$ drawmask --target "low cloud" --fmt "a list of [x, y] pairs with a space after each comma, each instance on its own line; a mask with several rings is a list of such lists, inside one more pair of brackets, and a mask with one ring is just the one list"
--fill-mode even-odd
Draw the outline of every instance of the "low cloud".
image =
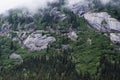
[[50, 3], [58, 1], [56, 0], [1, 0], [0, 3], [0, 14], [3, 13], [4, 13], [9, 10], [11, 9], [22, 8], [26, 8], [30, 11], [35, 11], [40, 8], [44, 8], [47, 7], [47, 3]]
[[67, 4], [70, 5], [77, 4], [75, 3], [85, 2], [85, 0], [67, 0]]
[[[47, 3], [59, 2], [58, 1], [60, 0], [1, 0], [0, 3], [0, 14], [3, 13], [4, 13], [9, 10], [12, 9], [21, 8], [25, 8], [29, 10], [29, 11], [36, 12], [39, 8], [43, 8], [47, 7]], [[82, 4], [86, 4], [86, 2], [91, 1], [95, 1], [93, 0], [64, 0], [66, 1], [66, 5], [72, 5], [77, 3]], [[112, 0], [100, 0], [103, 5], [104, 3], [104, 5], [110, 2], [110, 1], [114, 1]]]
[[102, 4], [106, 5], [106, 4], [110, 2], [112, 0], [100, 0]]
[[110, 1], [114, 1], [112, 0], [67, 0], [68, 4], [70, 5], [78, 3], [83, 4], [87, 3], [85, 2], [89, 2], [92, 1], [90, 2], [95, 1], [99, 1], [103, 4], [106, 4], [110, 2]]

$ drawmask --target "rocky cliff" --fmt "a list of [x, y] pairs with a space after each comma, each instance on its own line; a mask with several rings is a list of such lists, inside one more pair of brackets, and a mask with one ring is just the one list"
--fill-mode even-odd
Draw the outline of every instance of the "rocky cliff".
[[101, 32], [107, 33], [110, 34], [110, 38], [112, 42], [116, 43], [120, 43], [120, 23], [117, 19], [113, 18], [106, 12], [101, 12], [99, 13], [88, 13], [84, 14], [84, 17], [89, 24], [94, 28]]

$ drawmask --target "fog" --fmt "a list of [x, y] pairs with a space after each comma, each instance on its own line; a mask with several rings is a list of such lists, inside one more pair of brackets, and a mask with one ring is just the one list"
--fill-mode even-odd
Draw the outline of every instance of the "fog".
[[[43, 8], [47, 7], [47, 3], [57, 2], [59, 0], [0, 0], [0, 14], [3, 13], [4, 13], [9, 10], [11, 9], [22, 8], [27, 8], [29, 11], [36, 12], [39, 8]], [[83, 4], [85, 4], [86, 1], [91, 1], [89, 0], [66, 0], [66, 4], [68, 5], [72, 5], [79, 2]], [[106, 4], [111, 0], [101, 0], [102, 4]]]
[[106, 4], [110, 2], [111, 1], [113, 0], [101, 0], [101, 3], [105, 5]]
[[[96, 0], [67, 0], [68, 5], [71, 5], [77, 3], [83, 3], [83, 4], [89, 1], [94, 1]], [[100, 2], [105, 5], [106, 4], [110, 2], [110, 1], [114, 1], [112, 0], [100, 0]], [[98, 0], [95, 1], [99, 1], [99, 0]]]
[[26, 8], [30, 11], [35, 11], [40, 8], [44, 8], [47, 7], [47, 3], [49, 2], [50, 3], [58, 1], [56, 0], [0, 0], [0, 14], [3, 13], [4, 13], [9, 10], [11, 9], [22, 8]]

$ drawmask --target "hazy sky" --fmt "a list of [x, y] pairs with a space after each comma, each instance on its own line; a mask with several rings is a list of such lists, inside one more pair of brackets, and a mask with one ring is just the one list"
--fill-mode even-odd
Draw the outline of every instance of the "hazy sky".
[[[42, 8], [46, 7], [48, 2], [54, 2], [59, 0], [0, 0], [0, 14], [10, 9], [20, 8], [24, 7], [29, 9], [28, 10], [34, 11], [38, 9], [38, 8]], [[68, 0], [67, 0], [69, 5], [71, 5], [75, 3], [77, 3], [81, 1], [83, 3], [85, 3], [83, 2], [87, 0]], [[109, 2], [109, 0], [101, 0], [103, 4], [105, 4]]]

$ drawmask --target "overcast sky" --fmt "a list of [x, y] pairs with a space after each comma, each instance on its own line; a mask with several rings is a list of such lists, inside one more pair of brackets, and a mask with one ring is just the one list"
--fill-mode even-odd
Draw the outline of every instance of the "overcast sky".
[[[39, 9], [37, 8], [42, 8], [46, 7], [48, 2], [54, 2], [59, 0], [0, 0], [0, 14], [8, 10], [18, 8], [20, 8], [24, 7], [29, 9], [27, 10], [32, 10], [33, 11]], [[68, 1], [68, 5], [69, 3], [70, 5], [75, 3], [79, 3], [77, 2], [82, 1], [83, 2], [87, 0], [66, 0]], [[109, 2], [109, 0], [100, 0], [105, 4]]]

